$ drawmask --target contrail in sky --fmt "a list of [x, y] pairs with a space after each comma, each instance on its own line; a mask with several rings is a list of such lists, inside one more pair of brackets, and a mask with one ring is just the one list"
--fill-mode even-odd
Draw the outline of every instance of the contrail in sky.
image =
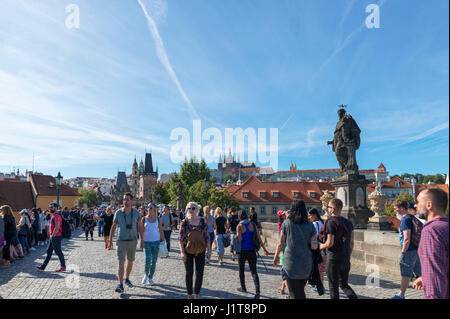
[[200, 118], [197, 113], [190, 100], [186, 94], [175, 73], [170, 62], [168, 57], [162, 40], [160, 35], [156, 24], [153, 18], [149, 14], [145, 6], [141, 0], [137, 0], [141, 7], [148, 22], [149, 28], [155, 41], [157, 55], [169, 74], [169, 75], [188, 106], [188, 110], [191, 117], [191, 119], [198, 119]]

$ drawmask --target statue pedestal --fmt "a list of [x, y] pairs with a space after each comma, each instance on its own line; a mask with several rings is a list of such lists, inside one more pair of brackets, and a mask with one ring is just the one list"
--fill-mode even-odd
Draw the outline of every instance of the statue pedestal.
[[331, 183], [335, 189], [336, 198], [340, 199], [343, 203], [342, 216], [350, 220], [353, 224], [355, 229], [366, 229], [370, 218], [375, 215], [367, 206], [366, 198], [367, 198], [366, 186], [370, 183], [365, 178], [365, 176], [357, 174], [347, 174], [341, 176]]
[[184, 206], [183, 208], [184, 202], [183, 198], [179, 198], [181, 197], [177, 198], [177, 210], [180, 211], [184, 211]]
[[380, 230], [392, 230], [391, 226], [388, 222], [386, 218], [382, 216], [377, 216], [377, 215], [371, 218], [370, 217], [367, 227], [367, 229]]

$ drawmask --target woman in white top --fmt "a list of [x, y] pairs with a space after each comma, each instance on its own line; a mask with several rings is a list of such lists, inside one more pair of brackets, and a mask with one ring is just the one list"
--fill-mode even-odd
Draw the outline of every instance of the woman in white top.
[[145, 274], [141, 284], [147, 284], [147, 280], [149, 285], [154, 285], [153, 278], [156, 268], [156, 264], [159, 252], [159, 246], [161, 241], [163, 242], [165, 241], [165, 237], [163, 232], [162, 225], [157, 215], [157, 211], [155, 205], [151, 202], [147, 207], [147, 215], [143, 218], [144, 232], [144, 237], [143, 237], [145, 246], [144, 250], [145, 258]]

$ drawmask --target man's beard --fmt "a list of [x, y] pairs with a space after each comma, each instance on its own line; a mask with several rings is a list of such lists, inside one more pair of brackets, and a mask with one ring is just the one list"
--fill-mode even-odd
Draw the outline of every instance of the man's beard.
[[426, 210], [424, 211], [417, 211], [417, 212], [419, 216], [419, 218], [426, 220], [428, 220], [428, 211]]

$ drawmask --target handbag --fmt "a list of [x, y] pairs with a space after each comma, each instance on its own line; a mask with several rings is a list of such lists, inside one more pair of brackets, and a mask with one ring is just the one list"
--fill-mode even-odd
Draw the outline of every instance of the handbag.
[[231, 243], [231, 241], [230, 237], [226, 234], [224, 234], [222, 238], [223, 244], [225, 248], [229, 247]]
[[159, 245], [159, 256], [164, 258], [167, 257], [168, 253], [167, 245], [165, 241], [161, 241]]

